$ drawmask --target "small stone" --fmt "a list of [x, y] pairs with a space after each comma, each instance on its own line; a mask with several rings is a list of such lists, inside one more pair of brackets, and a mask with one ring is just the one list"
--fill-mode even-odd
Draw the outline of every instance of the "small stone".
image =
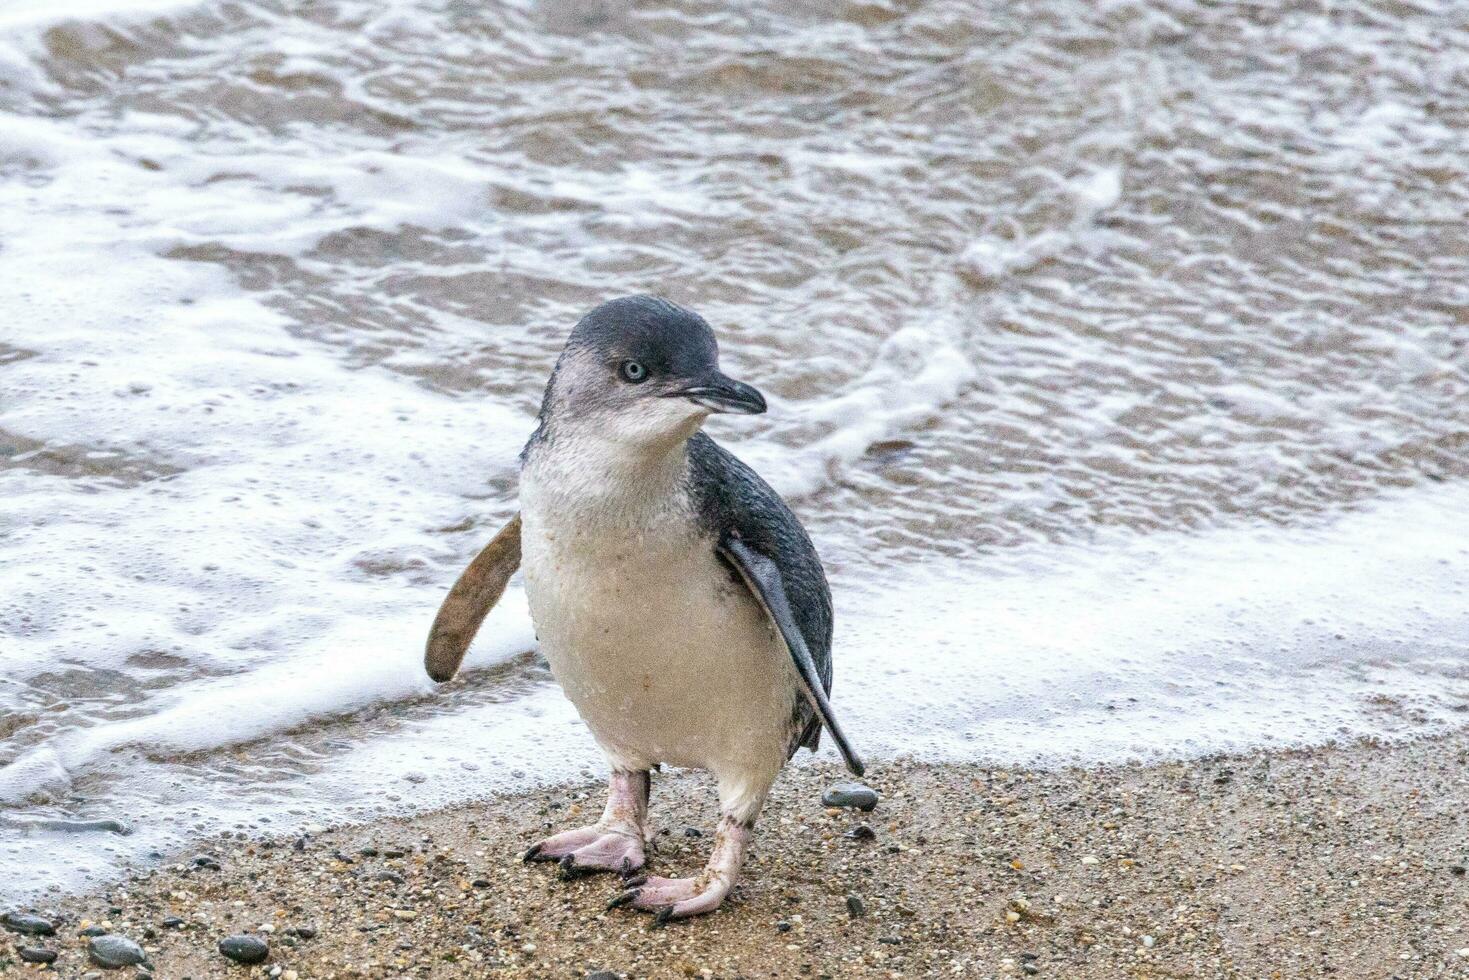
[[1031, 961], [1026, 961], [1022, 963], [1022, 971], [1027, 975], [1035, 975], [1039, 974], [1040, 970], [1038, 965]]
[[1100, 859], [1094, 855], [1086, 855], [1081, 858], [1081, 863], [1088, 866], [1100, 864]]
[[193, 865], [199, 868], [211, 870], [220, 870], [221, 866], [217, 859], [209, 855], [199, 855], [193, 858]]
[[417, 918], [418, 913], [414, 910], [402, 909], [394, 909], [393, 916], [398, 919], [405, 921], [411, 921]]
[[268, 976], [272, 978], [279, 978], [282, 974], [283, 970], [280, 965], [274, 965], [268, 972]]
[[179, 928], [185, 924], [185, 920], [177, 916], [167, 916], [161, 920], [161, 925], [165, 928]]
[[402, 875], [390, 870], [377, 871], [373, 876], [373, 880], [389, 882], [396, 884], [401, 884], [405, 880]]
[[391, 859], [395, 859], [404, 857], [406, 853], [404, 850], [390, 848], [388, 849], [384, 849], [382, 853], [385, 858]]
[[78, 934], [83, 937], [99, 937], [107, 934], [108, 930], [104, 927], [99, 925], [94, 925], [81, 929]]
[[586, 974], [584, 980], [620, 980], [617, 974], [609, 970], [596, 970]]
[[269, 956], [269, 946], [265, 941], [255, 936], [241, 934], [229, 936], [219, 941], [218, 950], [225, 957], [242, 964], [251, 965], [263, 962]]
[[317, 928], [309, 926], [298, 926], [288, 931], [293, 935], [302, 939], [307, 940], [313, 939], [317, 934]]
[[281, 977], [281, 980], [298, 980], [299, 975], [296, 970], [285, 970]]
[[781, 933], [785, 933], [791, 931], [792, 927], [791, 923], [784, 920], [779, 920], [775, 925], [776, 930]]
[[28, 963], [49, 964], [54, 962], [59, 954], [55, 950], [39, 947], [21, 947], [17, 950], [21, 960]]
[[363, 857], [369, 858], [378, 856], [379, 852], [377, 848], [370, 846], [359, 848], [358, 854]]
[[853, 894], [846, 897], [846, 906], [849, 916], [853, 918], [858, 918], [865, 917], [866, 913], [865, 906], [860, 896]]
[[855, 808], [867, 812], [873, 810], [879, 801], [879, 796], [876, 791], [860, 783], [842, 783], [831, 786], [822, 796], [822, 804], [827, 807], [846, 808]]
[[702, 831], [698, 828], [691, 826], [684, 827], [682, 832], [685, 837], [692, 838], [699, 838], [703, 836]]
[[1469, 873], [1469, 866], [1462, 864], [1451, 865], [1450, 870], [1453, 875], [1460, 876], [1464, 876]]
[[479, 889], [487, 888], [491, 887], [492, 884], [490, 880], [483, 878], [476, 878], [471, 883], [472, 887]]
[[148, 961], [142, 948], [135, 942], [123, 936], [112, 934], [107, 934], [91, 938], [88, 947], [89, 957], [92, 963], [105, 969], [116, 969], [144, 964]]
[[1141, 940], [1144, 947], [1150, 949], [1154, 947], [1156, 941], [1154, 937], [1150, 935], [1144, 935]]
[[860, 842], [868, 842], [876, 839], [876, 833], [871, 827], [865, 824], [858, 824], [842, 835], [847, 839]]
[[51, 921], [41, 917], [24, 913], [10, 912], [0, 918], [0, 924], [12, 931], [28, 935], [49, 936], [55, 934], [55, 926]]

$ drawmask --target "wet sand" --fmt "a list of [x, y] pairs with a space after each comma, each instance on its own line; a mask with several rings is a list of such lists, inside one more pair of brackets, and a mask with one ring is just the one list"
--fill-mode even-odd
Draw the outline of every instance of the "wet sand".
[[[802, 766], [785, 773], [762, 820], [747, 876], [723, 911], [659, 929], [646, 914], [603, 909], [618, 883], [606, 876], [559, 882], [554, 865], [522, 865], [517, 855], [548, 831], [591, 820], [601, 811], [599, 786], [554, 788], [420, 816], [264, 843], [226, 838], [199, 849], [220, 867], [196, 865], [195, 854], [54, 910], [59, 936], [15, 943], [57, 949], [60, 976], [81, 976], [89, 970], [81, 929], [98, 923], [143, 943], [160, 978], [274, 975], [285, 977], [581, 977], [606, 969], [621, 977], [1361, 977], [1469, 977], [1469, 732], [1397, 746], [1368, 745], [1114, 768], [1013, 772], [974, 765], [879, 764], [869, 776], [883, 800], [872, 814], [822, 809], [820, 792], [842, 775], [832, 766]], [[702, 865], [716, 815], [711, 786], [701, 775], [674, 774], [655, 779], [653, 872], [685, 874]], [[249, 968], [227, 963], [215, 949], [220, 937], [259, 932], [272, 946], [268, 962]], [[9, 950], [0, 954], [0, 975], [30, 975]]]

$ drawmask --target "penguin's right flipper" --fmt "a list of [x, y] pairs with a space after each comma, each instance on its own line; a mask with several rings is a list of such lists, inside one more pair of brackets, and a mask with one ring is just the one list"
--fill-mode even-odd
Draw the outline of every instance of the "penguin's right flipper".
[[465, 569], [446, 596], [433, 623], [427, 643], [424, 663], [427, 673], [434, 681], [442, 683], [451, 679], [457, 671], [480, 625], [501, 596], [509, 580], [521, 563], [521, 517], [517, 512]]

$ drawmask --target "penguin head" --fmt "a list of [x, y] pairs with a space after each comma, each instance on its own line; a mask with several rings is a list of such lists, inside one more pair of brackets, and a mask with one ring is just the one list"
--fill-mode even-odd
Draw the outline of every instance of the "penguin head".
[[591, 429], [616, 442], [657, 445], [688, 438], [710, 413], [760, 414], [767, 409], [761, 392], [720, 372], [717, 346], [712, 329], [702, 317], [667, 300], [650, 296], [635, 296], [610, 300], [591, 311], [575, 326], [552, 375], [542, 407], [542, 420], [555, 428]]

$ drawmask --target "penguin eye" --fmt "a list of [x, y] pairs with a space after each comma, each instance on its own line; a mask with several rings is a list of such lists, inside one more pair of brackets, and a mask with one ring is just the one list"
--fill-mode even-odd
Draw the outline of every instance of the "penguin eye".
[[644, 365], [634, 360], [626, 360], [621, 363], [619, 370], [621, 377], [626, 381], [633, 384], [638, 384], [646, 380], [648, 373]]

